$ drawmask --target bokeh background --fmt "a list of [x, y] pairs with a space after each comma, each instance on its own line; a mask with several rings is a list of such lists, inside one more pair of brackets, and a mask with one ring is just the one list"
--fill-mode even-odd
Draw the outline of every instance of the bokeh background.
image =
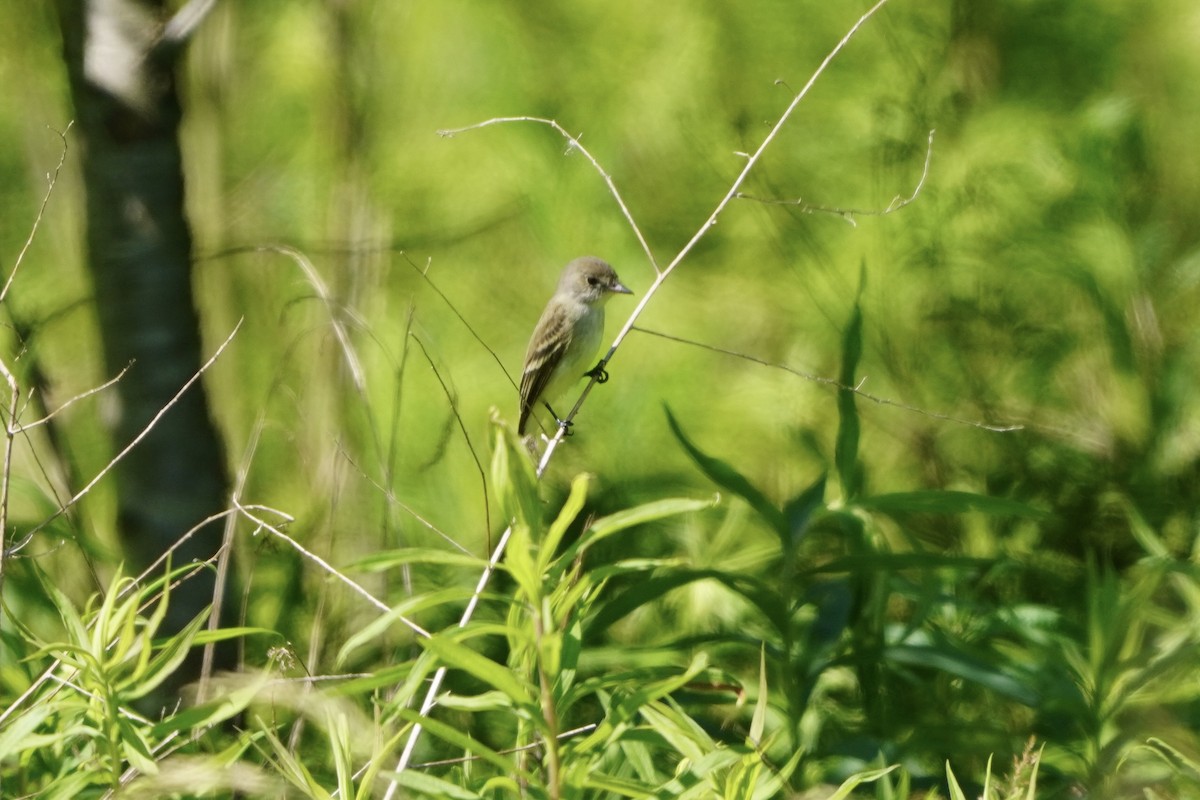
[[[1079, 590], [1096, 564], [1119, 575], [1147, 556], [1147, 530], [1163, 555], [1194, 566], [1200, 492], [1196, 309], [1200, 288], [1200, 8], [1186, 0], [1005, 0], [993, 3], [892, 0], [831, 65], [764, 156], [736, 199], [648, 305], [637, 326], [685, 341], [634, 331], [610, 363], [611, 381], [593, 392], [544, 480], [551, 506], [580, 470], [596, 475], [589, 506], [606, 512], [669, 494], [705, 495], [713, 488], [669, 431], [666, 405], [694, 441], [782, 503], [833, 469], [838, 413], [835, 379], [856, 303], [863, 316], [862, 390], [889, 403], [858, 398], [865, 492], [953, 489], [1020, 501], [1047, 514], [1038, 520], [935, 514], [909, 519], [910, 546], [997, 560], [1006, 567], [979, 580], [993, 600], [1045, 604], [1083, 621]], [[605, 257], [638, 296], [608, 304], [610, 337], [655, 275], [599, 173], [553, 129], [527, 121], [442, 136], [437, 132], [507, 116], [549, 117], [579, 138], [613, 179], [660, 265], [668, 263], [705, 220], [796, 92], [866, 6], [842, 2], [373, 2], [221, 2], [198, 32], [181, 69], [188, 209], [196, 240], [195, 281], [208, 351], [244, 319], [240, 333], [206, 379], [232, 468], [246, 473], [244, 498], [293, 515], [292, 535], [339, 564], [397, 545], [458, 546], [481, 555], [503, 526], [487, 482], [489, 414], [516, 419], [516, 379], [528, 336], [563, 264], [583, 253]], [[6, 275], [29, 234], [72, 114], [51, 3], [4, 3], [0, 12], [0, 262]], [[105, 380], [82, 250], [82, 200], [76, 150], [72, 149], [6, 304], [32, 331], [26, 354], [45, 373], [49, 408]], [[323, 649], [357, 624], [363, 610], [304, 568], [295, 553], [248, 536], [239, 543], [253, 622], [293, 633], [299, 652], [319, 670]], [[621, 544], [634, 552], [755, 573], [777, 557], [775, 539], [735, 498], [714, 512]], [[60, 462], [36, 468], [37, 437], [20, 447], [12, 515], [32, 520], [54, 504], [48, 485], [92, 475], [110, 459], [104, 394], [75, 405], [61, 420]], [[103, 483], [83, 501], [78, 519], [35, 544], [49, 570], [69, 574], [82, 548], [107, 572], [117, 563], [112, 490]], [[664, 622], [677, 632], [736, 626], [741, 609], [726, 591], [700, 587], [614, 634], [638, 641]], [[987, 745], [1019, 753], [1031, 718], [1015, 713]], [[281, 246], [303, 253], [329, 292], [322, 294]], [[403, 591], [398, 576], [364, 576], [381, 594]], [[427, 586], [471, 575], [416, 575]], [[826, 500], [836, 508], [843, 488], [831, 478]]]

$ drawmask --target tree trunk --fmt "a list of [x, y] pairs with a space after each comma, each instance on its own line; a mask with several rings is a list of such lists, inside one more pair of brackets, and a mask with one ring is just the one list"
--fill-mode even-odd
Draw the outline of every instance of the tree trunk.
[[[162, 45], [164, 3], [135, 0], [58, 0], [65, 56], [77, 118], [86, 195], [87, 254], [94, 283], [106, 364], [110, 374], [133, 364], [116, 388], [121, 406], [114, 437], [118, 450], [134, 439], [200, 367], [201, 345], [191, 286], [191, 236], [184, 209], [184, 186], [178, 130], [182, 112], [173, 77], [177, 48]], [[118, 482], [119, 526], [130, 569], [143, 569], [200, 521], [224, 508], [227, 483], [223, 454], [202, 386], [197, 382], [114, 471]], [[166, 625], [175, 632], [213, 601], [214, 574], [207, 570], [173, 590]], [[220, 545], [222, 528], [220, 523], [208, 525], [175, 553], [174, 565], [211, 557]], [[198, 661], [183, 671], [194, 673]]]

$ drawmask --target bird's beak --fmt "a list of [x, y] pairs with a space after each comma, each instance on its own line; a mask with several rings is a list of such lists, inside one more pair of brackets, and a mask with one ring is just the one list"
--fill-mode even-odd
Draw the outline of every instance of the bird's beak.
[[631, 290], [619, 282], [615, 282], [610, 288], [610, 292], [611, 291], [615, 293], [630, 294], [634, 294]]

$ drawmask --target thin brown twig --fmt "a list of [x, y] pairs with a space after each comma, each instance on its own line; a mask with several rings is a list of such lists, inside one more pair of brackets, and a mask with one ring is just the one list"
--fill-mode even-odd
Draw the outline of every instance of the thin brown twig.
[[827, 385], [838, 390], [851, 392], [865, 400], [881, 405], [893, 407], [931, 418], [963, 425], [988, 431], [1001, 433], [1023, 430], [1026, 426], [1019, 424], [999, 425], [967, 419], [944, 413], [931, 411], [866, 392], [862, 388], [866, 380], [865, 375], [857, 386], [848, 386], [835, 379], [826, 377], [760, 358], [752, 355], [689, 339], [636, 326], [632, 329], [637, 332], [704, 349], [783, 371], [815, 383]]
[[885, 209], [847, 209], [809, 204], [801, 198], [788, 200], [756, 197], [739, 191], [734, 197], [767, 205], [777, 205], [796, 206], [799, 212], [804, 214], [823, 213], [833, 215], [842, 218], [852, 226], [857, 226], [856, 216], [885, 216], [905, 207], [915, 201], [923, 189], [930, 171], [935, 130], [930, 130], [927, 141], [927, 146], [922, 173], [912, 193], [908, 196], [896, 195]]

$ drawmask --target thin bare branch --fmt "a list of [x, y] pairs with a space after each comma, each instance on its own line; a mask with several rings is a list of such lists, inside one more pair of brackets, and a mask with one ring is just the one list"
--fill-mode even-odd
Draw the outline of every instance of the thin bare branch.
[[849, 391], [865, 400], [881, 405], [893, 407], [923, 416], [992, 432], [1007, 433], [1026, 429], [1024, 424], [1008, 424], [1002, 425], [971, 420], [944, 413], [935, 412], [869, 393], [862, 389], [866, 382], [866, 376], [855, 386], [848, 386], [837, 380], [807, 372], [782, 364], [768, 361], [752, 355], [689, 339], [635, 326], [632, 330], [649, 335], [684, 344], [697, 347], [783, 371], [815, 383], [827, 385], [838, 390]]
[[740, 192], [736, 193], [736, 198], [771, 205], [797, 206], [799, 212], [804, 214], [823, 213], [832, 215], [842, 218], [852, 226], [858, 226], [855, 217], [862, 216], [885, 216], [905, 207], [915, 201], [923, 189], [930, 171], [935, 131], [930, 129], [927, 142], [927, 148], [922, 173], [912, 193], [906, 197], [897, 194], [886, 208], [869, 210], [837, 208], [810, 204], [799, 198], [788, 200], [757, 197]]
[[477, 333], [473, 327], [447, 296], [428, 275], [428, 262], [426, 269], [422, 270], [408, 258], [406, 253], [400, 251], [399, 255], [413, 268], [436, 294], [442, 299], [452, 312], [462, 323], [471, 335], [491, 356], [514, 389], [518, 389], [518, 385], [507, 369], [494, 349]]
[[15, 261], [13, 269], [7, 278], [3, 287], [0, 291], [0, 303], [3, 303], [19, 269], [33, 241], [42, 220], [50, 198], [58, 179], [60, 172], [64, 165], [69, 149], [66, 136], [74, 123], [72, 119], [62, 132], [50, 128], [58, 135], [62, 142], [62, 148], [59, 161], [53, 172], [47, 175], [47, 188], [27, 238]]
[[76, 504], [89, 492], [146, 437], [158, 422], [202, 376], [216, 361], [232, 341], [242, 326], [243, 320], [239, 320], [230, 333], [213, 354], [179, 390], [151, 419], [138, 435], [131, 441], [96, 474], [88, 483], [47, 518], [27, 532], [21, 546], [30, 540], [32, 536], [60, 517]]
[[398, 506], [418, 522], [443, 540], [449, 545], [466, 555], [472, 555], [469, 549], [438, 528], [431, 522], [414, 509], [406, 504], [397, 497], [392, 489], [384, 486], [368, 475], [347, 451], [339, 445], [338, 449], [344, 459], [366, 480], [383, 495], [387, 503]]
[[[305, 557], [315, 563], [322, 569], [342, 582], [382, 613], [390, 613], [391, 608], [373, 596], [366, 589], [319, 556], [307, 549], [277, 527], [257, 516], [254, 511], [267, 510], [290, 520], [289, 516], [279, 511], [259, 506], [244, 506], [235, 500], [235, 508], [259, 529], [264, 530], [288, 544]], [[399, 620], [417, 635], [428, 638], [432, 635], [414, 622], [403, 616], [398, 616]]]
[[[502, 557], [513, 530], [510, 525], [502, 534], [489, 560], [478, 581], [474, 591], [459, 620], [458, 627], [463, 629], [469, 623], [488, 583]], [[443, 665], [438, 667], [431, 679], [419, 712], [420, 717], [426, 716], [436, 703], [436, 699], [447, 672], [447, 667]], [[407, 768], [423, 728], [419, 722], [414, 724], [394, 772], [401, 772]], [[384, 800], [392, 800], [398, 788], [397, 782], [392, 780], [384, 796]]]
[[501, 124], [529, 122], [550, 126], [566, 139], [568, 143], [567, 152], [577, 150], [585, 156], [604, 180], [657, 275], [661, 273], [656, 260], [640, 229], [620, 194], [610, 174], [604, 169], [596, 158], [583, 146], [578, 137], [571, 135], [556, 120], [530, 116], [516, 116], [495, 118], [464, 127], [453, 129], [444, 129], [437, 131], [438, 135], [449, 138], [461, 133]]
[[[8, 519], [8, 505], [9, 501], [13, 446], [16, 432], [16, 422], [20, 397], [20, 387], [3, 359], [0, 359], [0, 372], [8, 385], [10, 396], [9, 416], [5, 426], [3, 449], [3, 457], [0, 475], [0, 598], [2, 593], [5, 574], [4, 563], [8, 555], [5, 543]], [[2, 607], [0, 607], [0, 618], [2, 618]]]
[[121, 370], [117, 375], [101, 384], [70, 398], [57, 408], [37, 420], [27, 423], [23, 423], [16, 427], [14, 432], [24, 432], [48, 423], [59, 414], [77, 402], [110, 388], [120, 381], [133, 364], [129, 364]]
[[491, 548], [491, 536], [489, 492], [487, 482], [487, 474], [472, 442], [458, 408], [457, 398], [445, 381], [421, 339], [414, 335], [412, 337], [425, 357], [444, 392], [450, 405], [451, 411], [461, 431], [469, 451], [475, 463], [481, 481], [485, 521], [486, 540], [489, 552]]

